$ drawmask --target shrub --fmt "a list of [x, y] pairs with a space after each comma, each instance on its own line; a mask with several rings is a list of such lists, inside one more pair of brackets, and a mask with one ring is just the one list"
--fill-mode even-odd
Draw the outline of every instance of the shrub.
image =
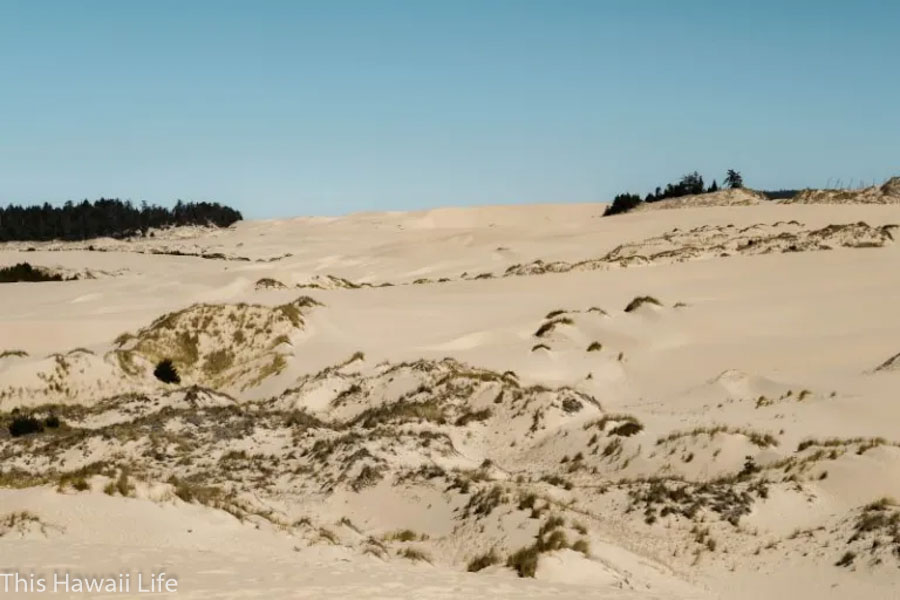
[[571, 549], [575, 551], [579, 552], [586, 556], [589, 556], [589, 542], [585, 539], [580, 539], [572, 544]]
[[171, 359], [166, 358], [160, 361], [157, 365], [154, 371], [154, 376], [159, 380], [165, 383], [174, 384], [178, 384], [181, 382], [180, 377]]
[[40, 421], [32, 416], [27, 416], [21, 415], [15, 417], [8, 427], [10, 435], [13, 437], [19, 437], [25, 435], [43, 432], [44, 427]]
[[599, 342], [594, 341], [588, 346], [587, 351], [588, 352], [601, 351], [602, 349], [602, 344]]
[[44, 422], [45, 427], [54, 429], [60, 427], [61, 422], [58, 416], [52, 414], [46, 418]]
[[610, 216], [630, 211], [641, 204], [642, 202], [641, 198], [635, 194], [624, 193], [616, 196], [611, 204], [606, 209], [604, 212], [604, 216]]
[[27, 282], [63, 281], [63, 277], [58, 274], [50, 274], [25, 262], [0, 269], [0, 283]]
[[507, 560], [506, 566], [515, 570], [519, 577], [534, 577], [538, 566], [539, 550], [536, 545], [523, 548], [511, 555]]

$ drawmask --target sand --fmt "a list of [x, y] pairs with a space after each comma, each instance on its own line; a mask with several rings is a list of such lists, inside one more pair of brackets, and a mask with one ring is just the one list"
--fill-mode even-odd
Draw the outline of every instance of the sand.
[[[602, 218], [603, 205], [507, 206], [241, 222], [227, 230], [181, 229], [138, 240], [7, 244], [0, 248], [0, 266], [23, 262], [84, 277], [76, 281], [0, 284], [0, 409], [6, 424], [13, 409], [61, 417], [64, 426], [22, 438], [0, 433], [0, 571], [110, 574], [165, 569], [178, 577], [180, 597], [560, 598], [892, 598], [900, 594], [900, 507], [900, 435], [896, 434], [900, 339], [900, 250], [897, 245], [900, 205], [753, 203], [728, 206], [687, 206]], [[182, 383], [165, 385], [151, 374], [161, 358], [173, 358]], [[510, 556], [530, 547], [537, 557], [533, 577], [519, 577]], [[476, 573], [466, 572], [472, 560], [493, 553], [497, 561]]]

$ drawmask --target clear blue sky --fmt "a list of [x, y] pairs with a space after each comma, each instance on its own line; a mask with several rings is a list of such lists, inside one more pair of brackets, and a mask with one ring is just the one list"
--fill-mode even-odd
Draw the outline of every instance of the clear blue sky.
[[0, 204], [120, 197], [169, 205], [176, 199], [221, 201], [257, 217], [497, 203], [607, 201], [620, 190], [644, 193], [693, 169], [720, 180], [727, 167], [741, 169], [748, 185], [758, 188], [824, 186], [829, 178], [881, 180], [900, 171], [900, 1], [528, 1], [215, 1], [0, 1]]

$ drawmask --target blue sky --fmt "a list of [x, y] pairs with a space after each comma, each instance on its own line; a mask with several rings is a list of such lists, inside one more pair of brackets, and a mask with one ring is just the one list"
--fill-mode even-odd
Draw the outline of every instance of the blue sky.
[[0, 204], [120, 197], [169, 205], [177, 199], [221, 201], [257, 217], [415, 209], [443, 205], [606, 201], [622, 190], [644, 193], [696, 168], [709, 180], [737, 167], [752, 188], [823, 186], [832, 178], [877, 181], [900, 172], [900, 34], [900, 3], [889, 1], [545, 1], [251, 1], [56, 2], [0, 0]]

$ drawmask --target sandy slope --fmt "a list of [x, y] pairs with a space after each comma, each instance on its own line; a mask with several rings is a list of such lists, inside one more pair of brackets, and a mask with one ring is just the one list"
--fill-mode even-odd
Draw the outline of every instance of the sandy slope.
[[[24, 490], [0, 489], [0, 519], [25, 509], [39, 520], [17, 518], [0, 537], [0, 567], [67, 567], [92, 573], [165, 566], [176, 570], [191, 597], [362, 597], [716, 597], [896, 597], [900, 541], [896, 504], [879, 498], [900, 496], [900, 436], [896, 435], [898, 372], [889, 360], [900, 352], [900, 289], [899, 206], [797, 203], [658, 210], [601, 219], [602, 205], [495, 207], [241, 223], [226, 231], [179, 230], [136, 241], [97, 240], [84, 244], [13, 244], [0, 249], [0, 265], [22, 261], [70, 272], [103, 272], [104, 279], [0, 285], [0, 411], [23, 407], [62, 416], [64, 428], [21, 439], [0, 434], [1, 482]], [[504, 567], [507, 557], [538, 543], [536, 581]], [[151, 368], [163, 356], [176, 361], [186, 389], [157, 382]], [[493, 550], [500, 562], [476, 574], [465, 573], [468, 562]], [[657, 299], [628, 310], [639, 295]]]

